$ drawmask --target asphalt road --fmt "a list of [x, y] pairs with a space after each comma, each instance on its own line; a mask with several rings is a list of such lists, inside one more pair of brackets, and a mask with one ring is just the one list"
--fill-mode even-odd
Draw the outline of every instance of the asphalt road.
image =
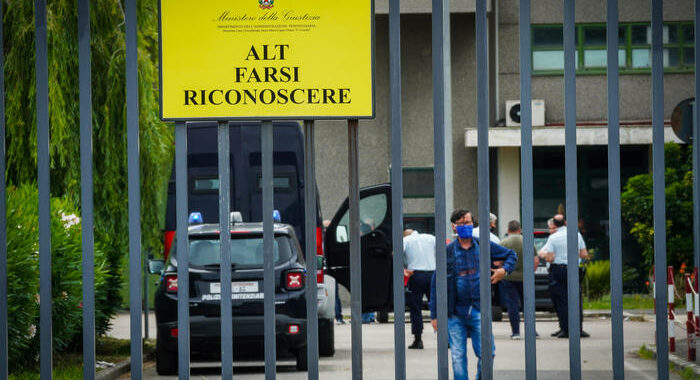
[[[584, 322], [584, 329], [591, 334], [590, 338], [582, 339], [581, 348], [583, 379], [612, 379], [611, 331], [610, 320], [599, 318], [587, 318]], [[394, 372], [393, 343], [393, 324], [372, 324], [363, 326], [363, 359], [365, 379], [393, 379]], [[538, 379], [568, 379], [569, 356], [568, 351], [568, 340], [548, 337], [556, 328], [556, 322], [549, 320], [537, 320], [537, 329], [543, 338], [537, 340], [537, 357]], [[510, 341], [510, 327], [507, 321], [494, 323], [496, 354], [494, 361], [494, 379], [523, 379], [525, 366], [524, 353], [524, 340]], [[627, 321], [624, 325], [625, 349], [625, 379], [657, 379], [655, 361], [639, 359], [632, 352], [637, 351], [642, 344], [650, 344], [653, 340], [653, 323]], [[336, 325], [336, 355], [331, 358], [321, 358], [319, 364], [320, 378], [337, 380], [351, 379], [350, 325]], [[407, 350], [407, 379], [435, 379], [437, 371], [436, 335], [431, 332], [431, 327], [426, 322], [424, 338], [425, 350]], [[234, 378], [239, 379], [264, 379], [264, 361], [248, 363], [234, 363]], [[206, 363], [192, 363], [191, 379], [220, 379], [220, 362]], [[277, 379], [307, 379], [307, 372], [296, 372], [293, 360], [279, 360], [277, 368]], [[176, 377], [162, 377], [157, 375], [154, 362], [146, 362], [144, 366], [144, 379], [176, 379]], [[128, 338], [128, 314], [125, 326], [117, 320], [112, 335], [120, 336], [125, 333]], [[468, 359], [470, 377], [475, 376], [476, 360], [469, 346]], [[407, 345], [411, 343], [410, 327], [407, 323]], [[126, 374], [119, 379], [127, 379], [131, 376]], [[681, 379], [672, 374], [671, 379]], [[155, 329], [151, 326], [152, 336]]]

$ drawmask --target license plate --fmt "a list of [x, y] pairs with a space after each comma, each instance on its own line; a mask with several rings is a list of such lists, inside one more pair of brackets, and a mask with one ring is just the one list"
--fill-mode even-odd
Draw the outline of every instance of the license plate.
[[[232, 282], [231, 286], [232, 288], [232, 293], [257, 293], [259, 290], [259, 286], [257, 281], [252, 281], [250, 282]], [[220, 283], [210, 283], [210, 294], [221, 294], [221, 288]]]
[[535, 272], [537, 274], [547, 274], [548, 272], [548, 271], [547, 267], [538, 267]]

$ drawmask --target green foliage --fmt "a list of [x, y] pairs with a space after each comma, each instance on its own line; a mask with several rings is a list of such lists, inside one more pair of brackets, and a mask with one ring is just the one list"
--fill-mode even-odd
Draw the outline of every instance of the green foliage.
[[[669, 143], [665, 145], [665, 167], [666, 232], [668, 264], [678, 268], [683, 263], [692, 263], [693, 246], [692, 175], [692, 164], [691, 160], [692, 146]], [[641, 174], [629, 179], [622, 194], [622, 216], [631, 226], [630, 232], [643, 249], [644, 263], [644, 268], [650, 268], [653, 261], [654, 251], [653, 198], [653, 182], [651, 174]]]
[[[39, 353], [39, 305], [41, 301], [39, 296], [38, 192], [35, 186], [27, 185], [17, 188], [7, 188], [7, 226], [8, 284], [14, 284], [8, 291], [9, 339], [9, 362], [12, 371], [34, 363]], [[51, 205], [52, 304], [53, 345], [54, 351], [61, 352], [79, 343], [82, 335], [82, 276], [81, 225], [70, 203], [60, 199], [52, 198]], [[108, 280], [105, 255], [99, 244], [95, 246], [95, 277], [96, 333], [104, 333], [108, 327], [111, 307], [107, 295], [110, 288]]]
[[[586, 285], [587, 295], [590, 299], [598, 299], [610, 292], [610, 260], [598, 260], [589, 262], [586, 265], [586, 272], [584, 280]], [[636, 272], [633, 268], [628, 268], [623, 270], [622, 277], [624, 283], [636, 277]]]
[[[123, 277], [120, 268], [128, 253], [128, 205], [126, 108], [125, 93], [125, 23], [123, 5], [119, 0], [104, 0], [91, 4], [91, 42], [93, 150], [95, 238], [105, 249], [109, 265], [111, 287], [110, 304], [115, 309], [120, 306], [119, 288]], [[51, 196], [65, 198], [76, 207], [80, 207], [79, 118], [77, 3], [73, 0], [50, 0], [47, 4], [51, 173]], [[157, 57], [157, 0], [138, 1], [138, 43], [141, 205], [141, 216], [143, 248], [146, 253], [161, 250], [161, 228], [164, 212], [167, 181], [171, 165], [173, 146], [172, 129], [159, 120]], [[4, 28], [7, 119], [7, 180], [10, 186], [36, 182], [36, 123], [33, 1], [20, 0], [0, 0], [5, 2]]]
[[638, 353], [639, 357], [643, 359], [651, 360], [655, 358], [655, 353], [647, 348], [646, 345], [642, 345], [639, 350]]

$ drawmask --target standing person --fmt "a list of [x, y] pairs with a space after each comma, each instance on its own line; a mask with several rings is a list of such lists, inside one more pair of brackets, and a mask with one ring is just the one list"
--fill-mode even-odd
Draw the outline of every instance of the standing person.
[[430, 299], [431, 281], [435, 268], [435, 238], [433, 235], [420, 233], [411, 229], [406, 229], [403, 234], [403, 243], [406, 269], [404, 269], [404, 275], [408, 277], [408, 292], [406, 300], [410, 310], [411, 328], [414, 339], [413, 343], [407, 348], [411, 349], [423, 349], [422, 334], [423, 329], [422, 304], [422, 300], [424, 295]]
[[[489, 237], [491, 242], [498, 244], [500, 244], [501, 240], [499, 238], [493, 231], [495, 231], [496, 227], [497, 217], [495, 214], [491, 213], [489, 215]], [[474, 226], [473, 233], [473, 237], [478, 238], [479, 238], [479, 228], [475, 227]]]
[[[451, 215], [452, 228], [457, 232], [458, 237], [446, 247], [447, 289], [447, 305], [448, 320], [447, 327], [455, 380], [467, 380], [467, 358], [466, 354], [467, 338], [471, 337], [474, 352], [478, 359], [478, 366], [476, 379], [480, 379], [481, 369], [481, 338], [480, 285], [480, 249], [479, 240], [473, 238], [473, 221], [471, 213], [467, 210], [460, 209], [454, 211]], [[509, 273], [513, 271], [517, 262], [517, 256], [515, 252], [496, 244], [490, 243], [491, 261], [502, 260], [504, 265], [500, 268], [492, 269], [490, 279], [492, 284], [499, 282]], [[436, 314], [436, 275], [433, 275], [431, 283], [431, 294], [430, 301], [431, 323], [434, 329], [438, 329]], [[491, 355], [495, 355], [495, 347], [492, 334], [492, 351]]]
[[[501, 245], [506, 248], [512, 249], [517, 255], [518, 260], [515, 268], [506, 279], [502, 282], [505, 293], [509, 319], [512, 333], [511, 339], [516, 340], [521, 339], [520, 332], [520, 306], [524, 305], [523, 298], [523, 240], [520, 223], [516, 220], [511, 220], [508, 224], [508, 236], [502, 240]], [[539, 261], [539, 257], [535, 255], [534, 260], [534, 268], [537, 268]]]
[[[557, 228], [556, 232], [548, 237], [547, 241], [538, 254], [540, 258], [544, 259], [551, 263], [549, 277], [550, 281], [549, 290], [559, 321], [560, 330], [551, 335], [560, 338], [569, 338], [568, 322], [567, 263], [567, 239], [566, 220], [562, 214], [558, 214], [553, 217], [552, 224]], [[579, 258], [584, 259], [588, 259], [588, 253], [580, 232], [578, 235], [578, 246]], [[581, 337], [584, 338], [591, 336], [582, 329], [582, 311], [581, 313]]]

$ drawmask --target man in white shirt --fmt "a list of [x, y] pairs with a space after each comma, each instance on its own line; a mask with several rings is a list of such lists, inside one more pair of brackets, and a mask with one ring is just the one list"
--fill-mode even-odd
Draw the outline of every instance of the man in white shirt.
[[[556, 232], [549, 236], [547, 241], [538, 254], [539, 257], [551, 263], [549, 277], [550, 282], [549, 289], [555, 310], [558, 315], [560, 330], [551, 335], [561, 338], [568, 338], [569, 334], [568, 327], [568, 292], [567, 284], [568, 280], [567, 273], [567, 236], [566, 221], [563, 215], [557, 214], [551, 219], [552, 223], [552, 227], [556, 228]], [[580, 232], [578, 235], [578, 250], [580, 259], [588, 259], [588, 252]], [[590, 335], [581, 329], [581, 337], [587, 337]]]
[[431, 281], [435, 268], [435, 238], [433, 235], [420, 233], [411, 229], [405, 229], [403, 241], [405, 264], [404, 275], [409, 278], [408, 283], [409, 292], [406, 298], [406, 302], [409, 307], [414, 342], [408, 347], [411, 349], [423, 349], [423, 345], [421, 336], [423, 329], [423, 322], [421, 309], [423, 296], [430, 297], [431, 285]]
[[[498, 244], [500, 244], [501, 241], [499, 237], [492, 232], [495, 229], [496, 225], [497, 217], [495, 214], [491, 213], [489, 215], [489, 227], [490, 235], [489, 237], [491, 242]], [[479, 238], [479, 228], [475, 227], [472, 234], [474, 238]]]

